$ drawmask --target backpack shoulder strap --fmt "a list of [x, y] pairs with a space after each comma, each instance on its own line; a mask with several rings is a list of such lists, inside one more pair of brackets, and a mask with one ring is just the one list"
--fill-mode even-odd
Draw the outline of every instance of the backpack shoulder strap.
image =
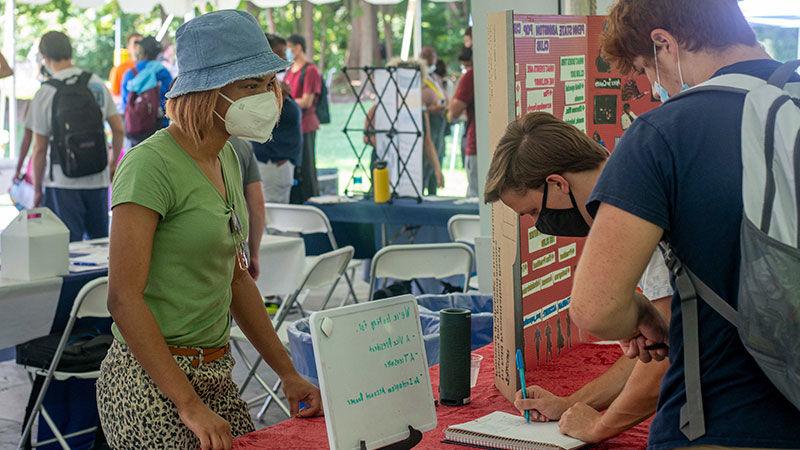
[[310, 63], [307, 63], [302, 66], [300, 73], [301, 72], [299, 81], [299, 85], [303, 88], [306, 75], [307, 67]]
[[789, 81], [796, 73], [797, 69], [800, 68], [800, 60], [793, 60], [795, 61], [790, 61], [784, 64], [774, 72], [767, 82], [769, 84], [779, 88], [783, 89]]
[[93, 75], [91, 72], [88, 72], [84, 71], [79, 75], [77, 80], [76, 83], [81, 85], [83, 86], [87, 86], [91, 79]]
[[702, 299], [729, 321], [738, 327], [738, 314], [734, 309], [696, 276], [688, 267], [683, 264], [666, 241], [662, 241], [659, 245], [663, 254], [667, 266], [675, 277], [675, 284], [681, 304], [682, 332], [684, 356], [684, 380], [686, 392], [686, 402], [680, 409], [680, 431], [691, 441], [705, 435], [705, 428], [700, 371], [699, 328], [699, 321], [697, 305], [698, 296]]
[[680, 285], [679, 278], [689, 281], [698, 295], [716, 311], [732, 324], [737, 327], [739, 326], [738, 312], [727, 302], [705, 283], [687, 266], [682, 263], [672, 249], [669, 243], [662, 241], [659, 246], [664, 256], [665, 262], [670, 271], [676, 276], [676, 285]]
[[763, 86], [767, 83], [760, 78], [742, 74], [727, 74], [712, 78], [672, 97], [667, 102], [671, 102], [681, 98], [701, 92], [726, 92], [745, 95], [751, 91]]
[[59, 79], [51, 78], [41, 83], [44, 85], [49, 85], [53, 87], [57, 90], [64, 86], [64, 81]]

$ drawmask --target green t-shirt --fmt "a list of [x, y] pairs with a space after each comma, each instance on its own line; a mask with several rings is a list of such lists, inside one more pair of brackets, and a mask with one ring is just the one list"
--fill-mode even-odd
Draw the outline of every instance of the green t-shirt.
[[[228, 198], [227, 202], [190, 156], [180, 147], [166, 130], [162, 130], [128, 152], [116, 172], [113, 185], [112, 208], [123, 203], [135, 203], [157, 212], [161, 216], [155, 232], [148, 277], [143, 299], [152, 312], [168, 345], [199, 347], [220, 347], [228, 342], [230, 321], [231, 285], [236, 258], [234, 238], [230, 230], [231, 207], [235, 210], [243, 227], [242, 234], [246, 239], [248, 221], [238, 160], [231, 145], [226, 143], [219, 155]], [[113, 331], [116, 339], [124, 341], [115, 324]]]

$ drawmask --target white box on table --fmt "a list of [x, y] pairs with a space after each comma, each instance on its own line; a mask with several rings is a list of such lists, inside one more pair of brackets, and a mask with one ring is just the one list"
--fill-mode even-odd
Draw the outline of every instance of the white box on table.
[[23, 210], [8, 226], [0, 235], [0, 253], [2, 253], [2, 264], [0, 268], [0, 276], [5, 279], [30, 280], [55, 277], [68, 274], [69, 264], [69, 231], [60, 219], [48, 208], [38, 208], [29, 210]]

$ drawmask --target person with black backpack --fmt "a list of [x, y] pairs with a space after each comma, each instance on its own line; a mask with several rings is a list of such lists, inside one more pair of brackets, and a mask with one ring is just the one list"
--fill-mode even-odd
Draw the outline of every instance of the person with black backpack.
[[[72, 48], [69, 38], [62, 32], [50, 31], [41, 38], [38, 49], [42, 62], [52, 75], [51, 79], [45, 82], [32, 100], [26, 124], [34, 133], [33, 164], [34, 204], [49, 207], [68, 226], [71, 241], [108, 237], [108, 190], [124, 140], [123, 124], [110, 93], [98, 76], [74, 66], [72, 62]], [[112, 133], [112, 146], [109, 151], [104, 128], [104, 120], [110, 126]]]
[[287, 60], [293, 62], [292, 66], [287, 70], [284, 80], [290, 87], [290, 93], [302, 111], [303, 151], [301, 157], [300, 165], [296, 170], [296, 178], [300, 183], [291, 190], [291, 203], [303, 203], [311, 197], [319, 195], [319, 187], [317, 178], [316, 157], [316, 133], [322, 123], [331, 123], [328, 111], [327, 89], [318, 69], [306, 56], [306, 43], [305, 38], [299, 35], [292, 35], [287, 39], [288, 43], [286, 51]]
[[130, 142], [131, 147], [137, 145], [160, 129], [166, 127], [168, 123], [165, 113], [166, 94], [172, 82], [173, 77], [163, 64], [157, 59], [162, 49], [160, 43], [152, 36], [148, 36], [136, 42], [136, 64], [124, 74], [121, 86], [122, 107], [124, 112], [126, 136]]
[[[669, 359], [669, 367], [663, 379], [655, 418], [650, 427], [648, 449], [699, 448], [800, 448], [800, 277], [797, 200], [800, 189], [800, 77], [793, 73], [799, 65], [784, 65], [770, 57], [760, 44], [735, 0], [620, 0], [612, 7], [601, 45], [605, 59], [624, 73], [645, 73], [663, 105], [638, 117], [625, 133], [605, 167], [586, 205], [595, 219], [575, 274], [571, 310], [575, 325], [597, 338], [619, 340], [628, 356], [644, 361]], [[668, 327], [651, 305], [630, 293], [656, 246], [662, 246], [676, 291], [671, 303], [672, 318]]]

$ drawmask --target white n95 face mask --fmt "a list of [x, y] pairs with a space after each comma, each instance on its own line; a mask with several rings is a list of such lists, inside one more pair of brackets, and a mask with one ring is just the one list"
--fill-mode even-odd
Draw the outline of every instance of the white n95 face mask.
[[232, 136], [260, 143], [264, 143], [271, 139], [273, 130], [279, 118], [279, 114], [276, 95], [272, 91], [241, 98], [234, 101], [220, 92], [219, 96], [231, 103], [223, 119], [215, 110], [214, 113], [225, 123], [226, 131]]

